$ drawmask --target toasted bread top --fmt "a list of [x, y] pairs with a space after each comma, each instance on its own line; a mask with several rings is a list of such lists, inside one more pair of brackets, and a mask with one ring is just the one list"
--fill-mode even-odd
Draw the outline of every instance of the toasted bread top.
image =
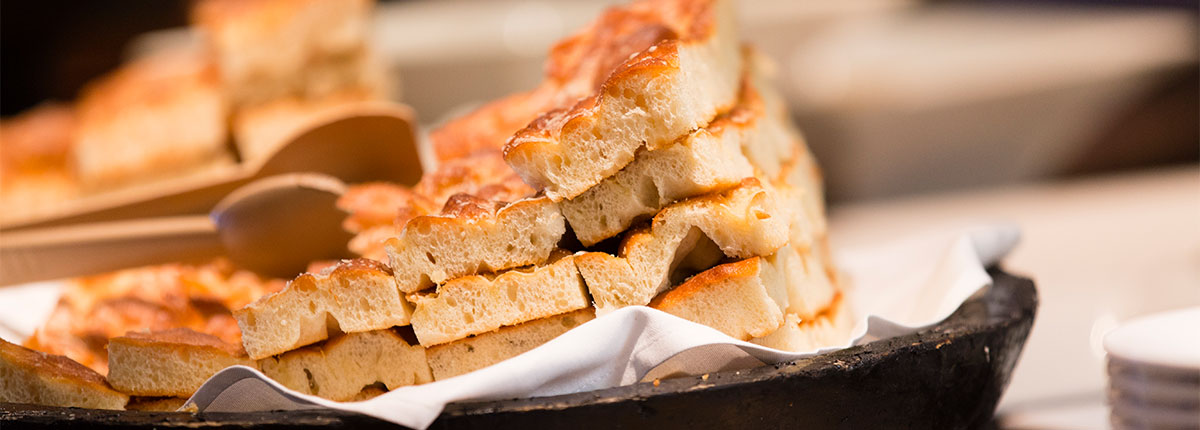
[[391, 183], [377, 182], [350, 186], [337, 202], [339, 208], [349, 213], [342, 226], [350, 232], [359, 233], [372, 227], [384, 225], [402, 225], [415, 216], [426, 214], [433, 210], [433, 203], [427, 198], [406, 187]]
[[117, 343], [135, 346], [173, 346], [195, 348], [202, 348], [220, 351], [233, 356], [245, 356], [245, 352], [240, 345], [228, 343], [215, 336], [186, 328], [172, 328], [167, 330], [153, 331], [132, 331], [123, 336], [110, 339], [110, 343]]
[[[705, 38], [712, 33], [715, 22], [713, 2], [709, 0], [670, 0], [666, 1], [639, 1], [628, 5], [613, 7], [607, 10], [587, 27], [558, 43], [551, 49], [546, 68], [547, 80], [556, 83], [576, 98], [599, 89], [622, 64], [636, 64], [662, 55], [651, 55], [638, 60], [629, 60], [636, 53], [645, 53], [651, 47], [665, 41], [676, 40], [691, 41]], [[562, 95], [562, 101], [567, 101], [567, 95]]]
[[512, 151], [531, 140], [541, 141], [547, 136], [558, 134], [576, 118], [587, 116], [597, 103], [597, 98], [615, 83], [641, 73], [653, 73], [658, 69], [677, 66], [678, 44], [706, 38], [714, 32], [716, 8], [713, 0], [674, 0], [670, 1], [641, 1], [625, 6], [611, 8], [589, 26], [555, 45], [550, 52], [546, 67], [547, 81], [557, 86], [560, 96], [544, 112], [515, 134], [505, 145], [505, 153]]
[[289, 290], [296, 289], [307, 291], [316, 290], [319, 280], [340, 277], [349, 278], [367, 276], [379, 276], [390, 277], [392, 273], [388, 266], [378, 261], [365, 258], [343, 260], [328, 266], [316, 273], [306, 272], [299, 275], [291, 281], [280, 291], [263, 296], [253, 303], [233, 311], [234, 315], [239, 315], [253, 312], [255, 308], [271, 302], [276, 302], [280, 300], [289, 300], [285, 293]]
[[414, 187], [414, 191], [430, 199], [437, 205], [442, 205], [452, 195], [462, 193], [471, 194], [488, 200], [511, 201], [533, 194], [533, 189], [526, 185], [505, 162], [499, 150], [487, 149], [473, 153], [466, 157], [447, 161], [441, 164], [436, 171], [425, 175], [419, 183]]
[[693, 35], [698, 36], [705, 31], [695, 27], [712, 27], [693, 22], [708, 15], [693, 9], [705, 6], [705, 2], [693, 1], [689, 2], [674, 1], [670, 2], [645, 2], [610, 9], [588, 27], [556, 44], [552, 49], [546, 64], [545, 81], [533, 90], [515, 94], [487, 104], [471, 113], [450, 121], [429, 134], [437, 158], [443, 161], [465, 157], [479, 150], [503, 148], [510, 137], [549, 111], [566, 109], [579, 105], [579, 99], [584, 98], [583, 106], [592, 103], [586, 100], [619, 68], [628, 69], [645, 66], [664, 57], [666, 50], [629, 62], [630, 56], [645, 51], [661, 41], [679, 39], [679, 31], [694, 31]]
[[0, 359], [16, 367], [37, 373], [45, 377], [63, 380], [75, 381], [81, 384], [101, 389], [111, 390], [105, 380], [100, 374], [77, 362], [61, 355], [55, 355], [29, 349], [0, 339]]
[[430, 132], [429, 138], [436, 157], [442, 162], [467, 157], [479, 151], [500, 150], [511, 135], [525, 126], [549, 106], [554, 96], [553, 87], [544, 85], [534, 90], [515, 94], [491, 102], [466, 115], [451, 120]]
[[378, 261], [364, 258], [342, 260], [335, 264], [327, 267], [316, 273], [305, 273], [296, 278], [296, 280], [307, 277], [314, 278], [320, 278], [350, 276], [391, 276], [392, 272], [388, 266]]

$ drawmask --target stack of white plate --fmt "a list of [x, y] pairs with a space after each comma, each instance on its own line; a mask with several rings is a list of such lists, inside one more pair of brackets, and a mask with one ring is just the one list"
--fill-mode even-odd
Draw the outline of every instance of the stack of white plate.
[[1156, 314], [1132, 320], [1108, 334], [1104, 340], [1104, 346], [1108, 354], [1108, 368], [1109, 380], [1108, 399], [1111, 410], [1111, 422], [1114, 429], [1200, 429], [1200, 306]]

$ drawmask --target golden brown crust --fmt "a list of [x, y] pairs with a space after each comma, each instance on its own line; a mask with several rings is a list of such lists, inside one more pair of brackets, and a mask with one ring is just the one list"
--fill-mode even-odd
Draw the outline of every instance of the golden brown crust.
[[64, 291], [59, 303], [45, 324], [26, 342], [26, 346], [44, 352], [64, 355], [100, 373], [107, 373], [107, 344], [109, 339], [134, 331], [153, 331], [184, 327], [214, 336], [229, 344], [241, 345], [241, 333], [230, 311], [241, 307], [268, 293], [281, 289], [284, 284], [282, 280], [265, 280], [252, 273], [235, 269], [227, 261], [217, 260], [210, 264], [196, 265], [171, 264], [126, 270], [74, 280]]
[[494, 217], [497, 211], [506, 205], [504, 202], [498, 202], [463, 193], [452, 195], [448, 200], [440, 213], [440, 217], [475, 219]]
[[713, 2], [708, 0], [676, 0], [672, 1], [641, 1], [627, 6], [611, 8], [584, 30], [562, 41], [552, 48], [546, 67], [547, 82], [557, 86], [560, 97], [540, 115], [517, 133], [504, 145], [504, 153], [517, 150], [524, 144], [552, 135], [561, 134], [563, 129], [581, 126], [597, 104], [597, 96], [615, 87], [614, 83], [623, 81], [644, 73], [657, 73], [663, 69], [678, 66], [678, 43], [704, 39], [713, 33], [716, 19]]
[[509, 138], [543, 116], [545, 112], [586, 106], [591, 102], [578, 100], [598, 90], [609, 75], [633, 54], [643, 51], [661, 41], [676, 38], [676, 32], [661, 22], [664, 17], [646, 7], [611, 8], [589, 27], [555, 45], [546, 64], [546, 81], [532, 91], [514, 94], [488, 104], [471, 113], [448, 122], [431, 133], [430, 137], [436, 156], [442, 161], [463, 158], [482, 150], [499, 150], [505, 147]]
[[352, 276], [360, 274], [373, 275], [381, 275], [392, 276], [392, 271], [388, 266], [378, 261], [364, 258], [342, 260], [333, 266], [323, 269], [320, 273], [321, 276], [332, 276], [336, 277], [347, 276]]
[[514, 94], [487, 104], [472, 112], [448, 122], [430, 132], [430, 142], [438, 161], [446, 161], [467, 157], [482, 150], [500, 150], [509, 137], [527, 124], [548, 106], [553, 96], [552, 88], [543, 86], [532, 91]]
[[111, 389], [100, 374], [79, 363], [64, 356], [49, 354], [16, 345], [0, 339], [0, 359], [16, 367], [35, 372], [45, 377], [61, 380], [76, 381], [100, 389]]
[[533, 194], [533, 189], [527, 186], [505, 162], [499, 150], [486, 149], [474, 153], [466, 157], [448, 161], [441, 164], [437, 170], [424, 176], [414, 188], [415, 192], [433, 201], [435, 205], [442, 205], [453, 195], [462, 193], [469, 194], [488, 200], [513, 201]]
[[428, 199], [403, 186], [396, 184], [379, 182], [362, 184], [350, 186], [337, 202], [337, 206], [350, 214], [342, 224], [345, 229], [355, 233], [359, 233], [373, 227], [384, 225], [402, 224], [413, 217], [431, 212], [433, 204]]
[[384, 244], [388, 238], [395, 236], [411, 219], [440, 212], [443, 218], [471, 213], [482, 214], [478, 209], [518, 200], [534, 193], [506, 164], [498, 150], [486, 148], [466, 157], [445, 161], [435, 171], [427, 173], [411, 190], [397, 185], [385, 184], [367, 184], [354, 187], [339, 200], [339, 207], [351, 213], [344, 223], [344, 228], [357, 234], [350, 244], [350, 249], [361, 256], [382, 261], [386, 259]]
[[[335, 278], [352, 279], [361, 277], [380, 276], [390, 277], [393, 271], [386, 265], [376, 260], [365, 258], [356, 258], [343, 260], [323, 268], [318, 272], [306, 272], [299, 275], [289, 283], [289, 287], [304, 289], [310, 288], [315, 289], [319, 278]], [[270, 295], [262, 297], [261, 301], [269, 300], [273, 297], [283, 297], [280, 295]], [[245, 309], [239, 309], [234, 312], [239, 312]]]
[[759, 256], [719, 265], [704, 271], [690, 278], [682, 284], [667, 292], [656, 297], [648, 306], [656, 308], [661, 307], [674, 307], [686, 301], [690, 297], [708, 288], [712, 285], [728, 281], [733, 278], [743, 278], [755, 276], [759, 270], [759, 265], [763, 262]]
[[228, 343], [213, 335], [198, 332], [188, 328], [173, 328], [159, 331], [132, 331], [123, 336], [113, 338], [108, 341], [112, 343], [121, 343], [132, 346], [162, 346], [169, 345], [208, 349], [220, 351], [233, 356], [245, 356], [245, 352], [240, 345]]
[[518, 211], [525, 207], [537, 207], [548, 203], [543, 199], [524, 199], [513, 202], [495, 201], [468, 194], [462, 193], [451, 196], [440, 214], [434, 215], [421, 216], [412, 219], [402, 228], [407, 229], [430, 229], [439, 224], [443, 225], [454, 226], [486, 219], [499, 219], [502, 212], [511, 210]]

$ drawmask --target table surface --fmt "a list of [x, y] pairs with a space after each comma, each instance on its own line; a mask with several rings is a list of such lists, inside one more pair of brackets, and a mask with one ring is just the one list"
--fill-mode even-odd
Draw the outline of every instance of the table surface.
[[1200, 304], [1200, 167], [1189, 166], [1067, 181], [868, 202], [831, 208], [831, 232], [834, 248], [860, 245], [927, 230], [997, 221], [1014, 223], [1022, 228], [1022, 241], [1003, 266], [1013, 273], [1031, 277], [1037, 282], [1042, 302], [1029, 342], [998, 411], [1000, 428], [1103, 428], [1108, 426], [1104, 395], [1106, 380], [1102, 337], [1122, 322], [1141, 315]]

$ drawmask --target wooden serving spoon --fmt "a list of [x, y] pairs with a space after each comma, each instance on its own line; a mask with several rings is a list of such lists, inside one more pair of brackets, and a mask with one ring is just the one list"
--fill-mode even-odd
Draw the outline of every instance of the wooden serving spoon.
[[99, 273], [129, 267], [170, 262], [194, 262], [225, 255], [236, 265], [266, 276], [290, 278], [302, 272], [311, 261], [349, 257], [347, 245], [351, 235], [340, 226], [346, 214], [335, 207], [336, 200], [345, 190], [345, 184], [332, 176], [313, 173], [294, 173], [260, 179], [238, 189], [221, 200], [208, 215], [178, 216], [70, 225], [0, 233], [0, 285], [5, 285]]
[[319, 172], [338, 178], [347, 183], [385, 181], [408, 185], [416, 184], [423, 173], [413, 127], [413, 113], [407, 106], [384, 102], [360, 102], [337, 107], [312, 120], [311, 124], [293, 135], [268, 156], [234, 165], [206, 174], [144, 184], [85, 197], [54, 209], [19, 219], [4, 219], [0, 213], [0, 230], [8, 232], [19, 229], [126, 219], [203, 213], [235, 189], [259, 178], [290, 172]]

